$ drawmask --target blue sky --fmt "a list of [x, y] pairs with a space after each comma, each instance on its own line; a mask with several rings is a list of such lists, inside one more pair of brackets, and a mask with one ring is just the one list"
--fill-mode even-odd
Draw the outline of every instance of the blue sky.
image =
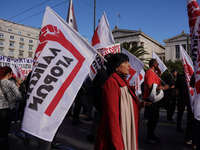
[[[122, 16], [118, 21], [118, 28], [122, 29], [137, 30], [141, 29], [142, 31], [162, 44], [164, 44], [163, 40], [179, 34], [184, 30], [187, 34], [189, 31], [188, 18], [187, 13], [186, 0], [96, 0], [96, 26], [104, 11], [106, 12], [107, 18], [109, 22], [111, 29], [114, 29], [114, 27], [117, 23], [117, 12]], [[10, 19], [10, 21], [25, 25], [36, 27], [40, 28], [42, 23], [44, 12], [37, 15], [28, 19], [25, 18], [32, 16], [42, 11], [45, 11], [45, 7], [49, 6], [59, 15], [64, 19], [66, 19], [68, 10], [69, 0], [9, 0], [5, 0], [1, 2], [0, 9], [0, 18], [5, 20]], [[94, 10], [93, 8], [94, 4], [94, 0], [73, 0], [74, 9], [79, 32], [82, 36], [86, 37], [90, 42], [93, 35], [93, 28]], [[11, 18], [12, 17], [28, 9], [40, 4], [44, 1], [45, 3], [29, 11], [14, 18]], [[52, 7], [62, 2], [66, 2], [63, 4], [53, 8]], [[200, 0], [197, 0], [199, 4]], [[21, 20], [25, 19], [24, 21]]]

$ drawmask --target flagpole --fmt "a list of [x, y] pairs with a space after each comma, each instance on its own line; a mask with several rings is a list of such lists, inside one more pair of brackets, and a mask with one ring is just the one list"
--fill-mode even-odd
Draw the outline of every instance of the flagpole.
[[118, 27], [118, 14], [117, 16], [117, 29]]
[[96, 20], [96, 0], [94, 0], [94, 34], [95, 32]]
[[149, 68], [161, 81], [165, 86], [167, 84], [161, 79], [162, 78], [158, 76], [153, 70]]
[[175, 82], [175, 78], [174, 77], [168, 68], [167, 69], [172, 77]]

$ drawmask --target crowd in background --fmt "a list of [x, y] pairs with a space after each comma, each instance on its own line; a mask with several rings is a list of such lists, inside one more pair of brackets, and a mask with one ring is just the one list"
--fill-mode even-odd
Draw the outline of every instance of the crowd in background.
[[[8, 139], [10, 127], [12, 123], [19, 123], [23, 120], [24, 109], [26, 105], [26, 93], [28, 89], [28, 85], [29, 79], [25, 78], [26, 79], [18, 78], [14, 77], [12, 71], [10, 67], [0, 67], [0, 87], [1, 85], [0, 94], [0, 149], [9, 149]], [[164, 81], [171, 87], [165, 91], [165, 96], [160, 102], [156, 103], [156, 107], [158, 112], [160, 107], [166, 109], [166, 118], [169, 122], [173, 122], [177, 124], [177, 132], [184, 132], [184, 130], [181, 125], [181, 123], [184, 111], [187, 110], [187, 125], [185, 130], [185, 144], [191, 145], [194, 149], [196, 147], [195, 138], [194, 116], [191, 109], [189, 96], [184, 74], [178, 74], [175, 68], [170, 75], [166, 75]], [[103, 112], [102, 99], [102, 88], [104, 84], [108, 77], [105, 66], [99, 70], [99, 71], [94, 80], [92, 81], [88, 77], [82, 85], [66, 117], [72, 117], [73, 119], [72, 125], [78, 126], [79, 124], [83, 123], [80, 119], [80, 112], [87, 116], [86, 120], [93, 121], [93, 123], [90, 134], [89, 132], [87, 138], [90, 142], [95, 142], [95, 140], [102, 116]], [[144, 119], [148, 119], [151, 114], [148, 108], [153, 106], [146, 106], [145, 108]], [[157, 138], [156, 141], [146, 141], [150, 144], [155, 144], [159, 140]], [[175, 120], [174, 113], [177, 109], [177, 120]], [[56, 141], [54, 146], [60, 142]], [[94, 107], [96, 112], [92, 115], [94, 111]]]

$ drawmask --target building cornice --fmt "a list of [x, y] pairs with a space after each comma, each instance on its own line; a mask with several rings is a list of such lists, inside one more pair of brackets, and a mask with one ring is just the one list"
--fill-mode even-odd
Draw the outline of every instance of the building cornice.
[[182, 33], [173, 37], [166, 39], [163, 40], [164, 43], [168, 43], [174, 40], [178, 41], [176, 42], [181, 41], [185, 41], [180, 39], [179, 40], [175, 40], [181, 37], [185, 37], [190, 38], [190, 34], [186, 33], [184, 33], [184, 30]]
[[112, 30], [112, 33], [119, 32], [129, 33], [129, 34], [118, 36], [113, 37], [117, 39], [118, 38], [128, 37], [133, 36], [140, 35], [146, 38], [162, 48], [165, 49], [164, 45], [163, 45], [152, 38], [143, 32], [141, 31], [132, 30], [120, 29], [116, 29]]

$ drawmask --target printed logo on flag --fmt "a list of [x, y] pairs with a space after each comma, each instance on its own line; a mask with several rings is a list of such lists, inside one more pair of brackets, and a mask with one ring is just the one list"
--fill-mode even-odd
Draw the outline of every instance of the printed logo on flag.
[[186, 59], [182, 60], [184, 61], [184, 64], [183, 64], [186, 76], [185, 75], [186, 78], [189, 90], [189, 91], [192, 97], [194, 95], [194, 91], [192, 87], [190, 87], [189, 82], [190, 84], [190, 80], [193, 74], [193, 70], [189, 64], [187, 63]]
[[[40, 59], [40, 62], [36, 62], [30, 83], [30, 87], [28, 92], [28, 96], [31, 95], [36, 84], [39, 86], [35, 91], [36, 95], [33, 96], [33, 103], [29, 103], [28, 108], [37, 111], [38, 109], [38, 105], [43, 103], [45, 98], [49, 97], [50, 98], [54, 97], [46, 109], [44, 113], [50, 116], [56, 108], [62, 97], [64, 93], [71, 83], [80, 69], [85, 59], [75, 47], [67, 40], [62, 32], [55, 26], [51, 25], [47, 25], [41, 29], [41, 34], [39, 40], [40, 42], [37, 51], [37, 59]], [[58, 82], [63, 82], [58, 91], [54, 88]], [[45, 71], [50, 72], [44, 77], [42, 76]], [[66, 79], [64, 82], [59, 80], [63, 80], [63, 75]], [[73, 71], [67, 71], [69, 67]], [[45, 54], [41, 52], [45, 50]], [[67, 53], [63, 53], [64, 50]], [[37, 82], [40, 81], [40, 83]]]

